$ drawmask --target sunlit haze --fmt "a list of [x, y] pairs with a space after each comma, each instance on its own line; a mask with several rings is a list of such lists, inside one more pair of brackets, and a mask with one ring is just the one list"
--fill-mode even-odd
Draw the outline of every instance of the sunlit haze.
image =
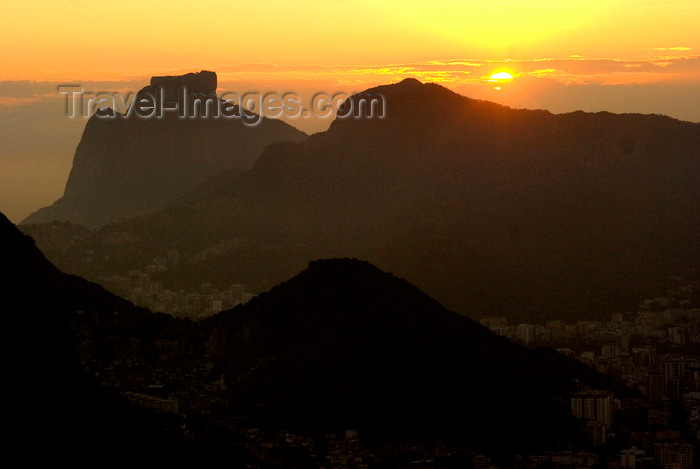
[[132, 465], [136, 461], [155, 467], [497, 469], [700, 469], [700, 0], [12, 0], [0, 5], [0, 306], [5, 329], [3, 436], [5, 458], [53, 466], [61, 457], [77, 466]]
[[[610, 0], [566, 1], [531, 0], [475, 1], [274, 1], [269, 2], [209, 0], [195, 2], [68, 0], [57, 2], [30, 0], [2, 5], [0, 37], [4, 46], [0, 54], [0, 209], [17, 223], [30, 212], [53, 201], [61, 195], [84, 121], [68, 122], [61, 114], [64, 105], [55, 90], [57, 84], [72, 83], [103, 90], [138, 90], [154, 75], [178, 74], [206, 69], [217, 72], [220, 90], [295, 91], [302, 95], [318, 91], [354, 91], [411, 77], [440, 84], [468, 97], [490, 100], [513, 107], [547, 109], [553, 112], [596, 111], [656, 113], [694, 122], [700, 121], [700, 37], [697, 33], [700, 5], [697, 1]], [[289, 122], [308, 133], [327, 129], [328, 121]]]

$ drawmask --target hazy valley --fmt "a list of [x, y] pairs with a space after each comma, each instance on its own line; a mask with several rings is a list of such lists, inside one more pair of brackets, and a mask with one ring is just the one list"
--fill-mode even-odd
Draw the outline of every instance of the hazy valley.
[[[192, 171], [167, 161], [171, 154], [162, 144], [171, 131], [137, 119], [122, 131], [127, 142], [139, 135], [139, 154], [107, 137], [99, 127], [121, 122], [88, 122], [62, 204], [69, 204], [71, 187], [83, 187], [78, 199], [93, 204], [104, 198], [113, 202], [87, 209], [79, 203], [55, 219], [72, 223], [35, 225], [36, 214], [20, 224], [56, 266], [124, 293], [130, 270], [142, 270], [166, 289], [199, 292], [204, 282], [221, 291], [240, 283], [252, 295], [266, 290], [302, 270], [310, 260], [333, 257], [357, 257], [410, 280], [454, 311], [476, 318], [494, 315], [525, 322], [561, 318], [607, 318], [611, 312], [633, 310], [643, 298], [661, 295], [677, 276], [697, 267], [700, 242], [699, 146], [700, 126], [655, 115], [573, 114], [555, 115], [545, 111], [516, 110], [459, 96], [439, 86], [410, 80], [375, 89], [386, 97], [386, 119], [337, 119], [328, 131], [265, 148], [249, 170], [234, 168], [215, 176], [190, 191], [173, 188], [169, 203], [161, 200], [159, 186]], [[83, 217], [109, 219], [120, 215], [111, 206], [127, 207], [123, 193], [144, 208], [138, 217], [105, 223], [88, 230], [78, 227]], [[221, 138], [209, 141], [234, 166], [240, 139], [234, 132], [230, 145]], [[82, 167], [97, 158], [120, 163], [122, 172], [95, 173]], [[165, 182], [150, 184], [142, 166], [153, 159], [169, 169], [145, 170]], [[180, 139], [201, 138], [197, 127], [178, 133]], [[246, 137], [262, 148], [265, 139], [257, 134]], [[184, 147], [180, 151], [203, 159], [207, 156]], [[131, 185], [138, 184], [157, 193], [153, 197]], [[164, 261], [177, 255], [177, 266]]]
[[[82, 464], [102, 458], [127, 463], [136, 459], [157, 464], [229, 464], [235, 467], [470, 468], [598, 467], [633, 469], [664, 467], [687, 469], [700, 442], [700, 147], [700, 125], [655, 115], [520, 110], [461, 96], [441, 86], [410, 79], [365, 91], [384, 98], [384, 118], [336, 119], [327, 131], [308, 135], [272, 118], [250, 127], [236, 121], [162, 119], [152, 121], [114, 114], [88, 120], [62, 198], [16, 225], [0, 215], [0, 292], [11, 354], [11, 445], [18, 454], [33, 453], [36, 463], [63, 454]], [[177, 77], [155, 77], [142, 95], [164, 84], [173, 89], [185, 82], [215, 100], [216, 74], [204, 72]]]

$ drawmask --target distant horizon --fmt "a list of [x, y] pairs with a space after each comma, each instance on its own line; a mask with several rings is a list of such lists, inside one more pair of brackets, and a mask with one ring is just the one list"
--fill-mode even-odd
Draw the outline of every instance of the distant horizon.
[[[54, 202], [61, 197], [72, 165], [73, 155], [88, 118], [68, 118], [65, 114], [66, 96], [59, 93], [59, 86], [69, 84], [83, 86], [86, 91], [125, 93], [136, 92], [149, 83], [150, 77], [121, 81], [85, 81], [73, 80], [60, 83], [31, 81], [0, 82], [0, 120], [7, 136], [1, 143], [3, 158], [0, 163], [0, 209], [13, 223], [18, 224], [31, 213]], [[323, 79], [320, 83], [297, 79], [282, 72], [280, 78], [261, 80], [257, 85], [251, 80], [231, 80], [231, 75], [204, 68], [181, 70], [172, 74], [182, 74], [204, 70], [215, 71], [219, 77], [218, 90], [243, 90], [250, 92], [294, 92], [309, 100], [314, 93], [323, 92], [352, 94], [377, 86], [395, 83], [412, 77], [424, 83], [437, 83], [467, 98], [489, 101], [515, 109], [544, 110], [557, 114], [573, 112], [609, 112], [617, 114], [656, 114], [687, 122], [700, 123], [700, 81], [689, 86], [696, 91], [685, 99], [688, 88], [651, 83], [644, 85], [606, 85], [576, 84], [542, 87], [542, 83], [551, 79], [513, 72], [514, 79], [496, 83], [486, 74], [476, 81], [430, 80], [431, 74], [422, 75], [403, 68], [392, 74], [378, 73], [367, 83], [349, 83], [336, 76]], [[334, 116], [304, 118], [300, 116], [282, 119], [292, 126], [309, 134], [326, 131]], [[676, 96], [675, 102], [692, 103], [694, 98], [698, 103], [686, 112], [680, 109], [674, 114], [672, 107], [673, 101], [661, 102], [670, 96]], [[505, 69], [502, 65], [488, 68], [492, 71]], [[37, 114], [43, 116], [44, 121], [36, 119]], [[389, 77], [384, 83], [378, 80]]]
[[[469, 98], [491, 101], [518, 109], [544, 109], [557, 114], [572, 111], [659, 114], [690, 122], [700, 122], [700, 37], [697, 33], [700, 5], [696, 0], [661, 1], [605, 0], [496, 0], [489, 2], [442, 0], [439, 5], [429, 1], [369, 0], [297, 1], [279, 0], [264, 10], [255, 2], [200, 1], [194, 9], [189, 4], [124, 0], [118, 6], [92, 0], [65, 0], [49, 7], [41, 0], [30, 0], [3, 5], [0, 32], [5, 44], [0, 81], [0, 209], [16, 223], [32, 212], [57, 200], [62, 194], [85, 122], [65, 119], [57, 85], [79, 83], [93, 89], [139, 91], [152, 77], [208, 70], [217, 72], [221, 89], [234, 91], [317, 92], [354, 92], [408, 78], [437, 83]], [[328, 120], [297, 119], [288, 123], [307, 133], [323, 131], [331, 124]]]
[[163, 1], [23, 0], [0, 5], [0, 259], [0, 297], [10, 324], [10, 445], [20, 458], [141, 461], [271, 467], [466, 467], [495, 469], [700, 468], [700, 0], [236, 0]]

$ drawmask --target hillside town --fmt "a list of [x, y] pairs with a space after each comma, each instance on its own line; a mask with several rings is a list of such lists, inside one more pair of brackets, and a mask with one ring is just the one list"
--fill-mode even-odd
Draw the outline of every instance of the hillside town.
[[571, 397], [572, 414], [581, 420], [581, 431], [593, 448], [617, 448], [619, 457], [608, 457], [608, 468], [638, 469], [646, 467], [660, 467], [678, 469], [690, 469], [697, 466], [696, 454], [700, 443], [700, 308], [662, 307], [670, 303], [664, 297], [644, 302], [645, 309], [633, 313], [613, 314], [609, 322], [582, 320], [571, 323], [558, 320], [540, 324], [509, 325], [505, 318], [483, 318], [480, 323], [498, 334], [530, 347], [553, 347], [560, 353], [578, 360], [600, 372], [614, 377], [624, 382], [628, 388], [639, 392], [639, 399], [618, 399], [610, 390], [582, 390]]
[[111, 290], [135, 304], [155, 312], [162, 312], [176, 317], [199, 320], [248, 301], [253, 295], [245, 290], [245, 286], [240, 284], [233, 284], [224, 289], [218, 289], [208, 282], [201, 283], [199, 290], [194, 291], [168, 288], [163, 281], [154, 279], [154, 275], [165, 272], [178, 266], [182, 257], [178, 250], [168, 250], [166, 256], [153, 259], [152, 263], [147, 265], [142, 269], [131, 269], [127, 275], [113, 275], [105, 280], [105, 285]]
[[[299, 434], [291, 431], [268, 431], [246, 422], [244, 418], [217, 419], [217, 411], [227, 403], [227, 383], [233, 378], [217, 374], [208, 358], [217, 353], [222, 345], [216, 334], [190, 344], [183, 339], [163, 340], [147, 345], [134, 338], [113, 347], [110, 363], [101, 362], [96, 349], [100, 332], [77, 325], [76, 331], [83, 368], [102, 385], [115, 389], [131, 401], [162, 414], [179, 415], [186, 422], [176, 429], [195, 439], [212, 431], [212, 425], [224, 428], [229, 435], [236, 435], [235, 444], [267, 467], [283, 467], [291, 458], [313, 468], [361, 468], [384, 467], [429, 468], [450, 467], [458, 461], [476, 469], [505, 467], [520, 468], [546, 467], [565, 468], [652, 469], [692, 469], [698, 466], [697, 454], [700, 443], [700, 309], [687, 302], [660, 297], [645, 301], [637, 312], [613, 313], [609, 321], [578, 320], [574, 321], [555, 320], [540, 324], [509, 324], [506, 318], [482, 318], [479, 323], [498, 334], [530, 348], [546, 347], [551, 348], [625, 384], [633, 397], [618, 396], [610, 389], [580, 389], [570, 396], [571, 414], [580, 425], [580, 444], [563, 451], [518, 455], [508, 462], [492, 460], [467, 445], [456, 447], [439, 442], [379, 448], [366, 444], [355, 429], [324, 435]], [[163, 304], [162, 311], [180, 310], [186, 318], [194, 312], [187, 304], [211, 304], [215, 307], [206, 313], [248, 299], [241, 285], [234, 285], [222, 292], [203, 285], [202, 292], [187, 296], [193, 303], [181, 303], [176, 294], [154, 287], [147, 273], [132, 271], [127, 280], [133, 294], [151, 298]], [[192, 346], [205, 346], [203, 353], [192, 353]], [[146, 364], [145, 353], [152, 358]]]

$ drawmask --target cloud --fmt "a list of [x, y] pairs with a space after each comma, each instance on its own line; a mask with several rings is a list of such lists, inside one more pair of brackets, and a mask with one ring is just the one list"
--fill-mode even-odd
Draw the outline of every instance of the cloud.
[[[357, 90], [376, 85], [396, 82], [409, 77], [416, 78], [422, 81], [438, 83], [451, 88], [467, 84], [485, 84], [492, 73], [506, 70], [518, 77], [549, 78], [564, 84], [608, 84], [700, 81], [700, 55], [681, 54], [689, 47], [660, 47], [655, 49], [668, 53], [643, 59], [625, 59], [574, 55], [561, 58], [535, 58], [527, 60], [481, 60], [466, 58], [437, 59], [428, 61], [385, 64], [354, 64], [342, 65], [303, 63], [291, 64], [269, 63], [249, 63], [225, 64], [209, 68], [217, 72], [220, 86], [225, 88], [238, 84], [275, 88], [301, 86], [321, 86]], [[57, 87], [61, 82], [5, 81], [0, 83], [0, 106], [22, 106], [57, 94]], [[149, 83], [150, 75], [80, 83], [88, 91], [107, 91], [134, 92]], [[163, 74], [181, 74], [200, 70], [184, 69], [163, 71]]]
[[[508, 69], [521, 76], [543, 76], [556, 79], [564, 83], [620, 83], [627, 80], [631, 83], [677, 80], [700, 79], [700, 56], [690, 55], [664, 55], [643, 59], [595, 58], [575, 55], [563, 58], [539, 58], [528, 60], [477, 60], [465, 58], [379, 65], [360, 65], [274, 64], [245, 64], [227, 65], [216, 69], [221, 81], [234, 81], [256, 77], [267, 80], [282, 81], [289, 79], [318, 80], [346, 85], [395, 82], [407, 77], [449, 85], [484, 82], [496, 69]], [[679, 52], [682, 48], [666, 48], [662, 50]]]
[[0, 96], [0, 107], [13, 107], [26, 105], [40, 101], [42, 99], [39, 97], [26, 97], [4, 96]]
[[[38, 103], [50, 103], [51, 108], [62, 109], [58, 103], [65, 100], [65, 96], [60, 94], [58, 88], [67, 83], [62, 83], [46, 81], [37, 81], [24, 80], [20, 81], [0, 81], [0, 107], [6, 108], [27, 106]], [[88, 81], [78, 84], [86, 93], [103, 91], [114, 92], [124, 92], [137, 91], [149, 82], [150, 77], [141, 79], [129, 79], [121, 81]]]
[[[218, 72], [220, 90], [297, 92], [301, 95], [314, 92], [352, 92], [413, 77], [425, 82], [439, 83], [467, 97], [493, 101], [515, 108], [544, 109], [558, 113], [580, 110], [595, 111], [655, 113], [700, 123], [700, 55], [682, 55], [680, 50], [667, 48], [663, 55], [639, 60], [575, 56], [526, 60], [482, 60], [459, 58], [377, 65], [365, 64], [342, 65], [255, 63], [227, 64], [209, 69]], [[59, 94], [57, 87], [63, 83], [48, 81], [0, 81], [0, 189], [1, 209], [18, 221], [32, 211], [55, 200], [61, 195], [77, 143], [85, 125], [84, 119], [68, 119], [65, 115], [64, 97]], [[128, 78], [78, 83], [87, 91], [128, 93], [137, 91], [150, 82], [149, 75], [135, 75]], [[498, 92], [487, 82], [490, 75], [499, 71], [508, 71], [516, 77]], [[289, 123], [311, 133], [327, 128], [329, 121], [300, 121]], [[199, 70], [166, 70], [161, 74], [181, 74]], [[27, 194], [16, 187], [40, 187]], [[11, 196], [16, 189], [18, 196]]]
[[680, 46], [678, 47], [667, 47], [669, 48], [663, 47], [659, 47], [653, 48], [653, 50], [664, 51], [687, 51], [692, 49], [693, 48]]

